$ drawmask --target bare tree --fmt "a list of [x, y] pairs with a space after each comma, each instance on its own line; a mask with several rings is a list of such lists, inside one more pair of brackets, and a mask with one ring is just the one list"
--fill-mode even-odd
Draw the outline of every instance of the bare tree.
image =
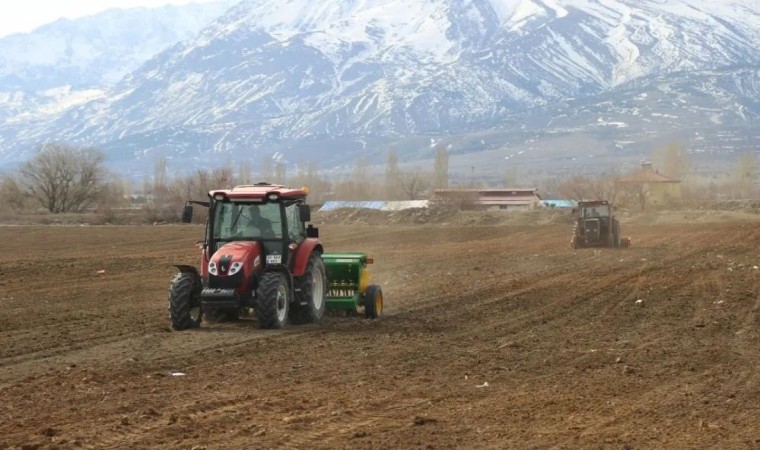
[[238, 168], [237, 183], [244, 185], [251, 184], [251, 176], [252, 172], [251, 168], [251, 164], [248, 160], [244, 160], [238, 164]]
[[655, 167], [659, 167], [663, 174], [675, 180], [683, 180], [688, 173], [690, 168], [685, 147], [680, 141], [674, 141], [665, 146], [655, 150], [653, 153], [653, 160]]
[[445, 145], [438, 143], [435, 148], [435, 159], [434, 178], [433, 182], [436, 189], [444, 189], [448, 187], [449, 156]]
[[625, 182], [617, 182], [616, 192], [617, 202], [620, 205], [631, 208], [635, 206], [639, 207], [641, 211], [645, 211], [647, 206], [650, 195], [647, 183]]
[[577, 201], [589, 199], [593, 196], [591, 186], [592, 183], [590, 179], [581, 175], [573, 175], [573, 176], [561, 182], [557, 186], [557, 190], [559, 194], [566, 198]]
[[5, 175], [0, 176], [0, 204], [3, 210], [9, 209], [17, 211], [25, 208], [27, 202], [28, 196], [23, 190], [22, 186], [16, 178], [11, 175]]
[[386, 170], [385, 177], [385, 182], [386, 198], [389, 200], [396, 200], [399, 196], [399, 175], [398, 158], [394, 149], [389, 149], [387, 156]]
[[425, 174], [418, 170], [414, 170], [412, 171], [400, 173], [400, 187], [402, 191], [409, 200], [417, 200], [426, 192], [429, 187], [429, 177]]
[[326, 194], [330, 192], [331, 186], [329, 182], [320, 175], [318, 165], [312, 161], [306, 161], [299, 165], [299, 170], [295, 177], [288, 180], [289, 185], [296, 187], [307, 187], [309, 190], [309, 201], [313, 204], [320, 204], [324, 202]]
[[[204, 200], [208, 198], [208, 193], [215, 189], [228, 189], [237, 184], [233, 174], [233, 169], [229, 167], [219, 167], [211, 170], [200, 169], [191, 174], [174, 179], [168, 189], [170, 193], [169, 201], [154, 206], [150, 205], [146, 211], [155, 219], [177, 218], [182, 206], [186, 200]], [[194, 217], [194, 221], [201, 222], [205, 220], [205, 210], [203, 214], [199, 214]]]
[[100, 195], [106, 172], [104, 166], [105, 157], [103, 153], [93, 148], [76, 148], [61, 144], [47, 144], [42, 146], [36, 157], [22, 165], [19, 170], [20, 180], [26, 191], [48, 210], [53, 213], [73, 212], [80, 211], [96, 203]]
[[616, 173], [612, 172], [613, 173], [603, 174], [598, 176], [590, 180], [590, 191], [595, 199], [606, 200], [612, 204], [614, 204], [617, 198], [618, 191], [618, 187], [616, 180], [618, 177]]
[[109, 179], [104, 181], [98, 201], [98, 212], [104, 212], [109, 211], [113, 208], [122, 207], [126, 202], [126, 196], [129, 191], [125, 189], [125, 181], [116, 175], [112, 175]]
[[150, 204], [163, 204], [167, 202], [170, 196], [167, 184], [168, 183], [167, 174], [168, 164], [166, 159], [162, 157], [157, 160], [154, 164], [154, 174], [152, 184], [146, 192]]
[[272, 156], [263, 158], [260, 166], [259, 175], [259, 181], [268, 182], [272, 182], [274, 174], [273, 161]]
[[520, 185], [521, 180], [520, 171], [518, 167], [513, 165], [509, 167], [506, 171], [504, 175], [504, 179], [503, 179], [505, 187], [516, 187]]
[[369, 167], [366, 158], [361, 157], [357, 160], [352, 174], [350, 183], [353, 191], [353, 199], [358, 200], [368, 200], [371, 194], [370, 190], [369, 173]]
[[753, 186], [757, 171], [757, 158], [753, 152], [746, 152], [741, 155], [737, 163], [736, 174], [735, 172], [737, 192], [742, 198], [749, 198], [752, 194]]
[[155, 192], [166, 188], [167, 180], [167, 162], [166, 158], [162, 157], [155, 163], [154, 168], [153, 190], [155, 194]]
[[469, 189], [471, 190], [451, 191], [445, 191], [439, 195], [436, 196], [439, 204], [458, 209], [463, 210], [475, 209], [475, 208], [480, 197], [480, 195], [477, 189]]
[[637, 184], [630, 187], [629, 189], [635, 200], [637, 201], [641, 211], [645, 211], [648, 202], [649, 194], [648, 190], [644, 184]]

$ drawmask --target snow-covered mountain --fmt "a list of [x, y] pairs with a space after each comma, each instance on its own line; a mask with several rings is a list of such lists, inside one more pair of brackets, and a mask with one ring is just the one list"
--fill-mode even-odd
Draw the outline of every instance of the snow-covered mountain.
[[115, 9], [74, 20], [60, 19], [28, 33], [11, 34], [0, 39], [0, 119], [17, 121], [30, 116], [47, 115], [62, 111], [76, 104], [100, 97], [125, 75], [157, 54], [180, 41], [194, 36], [233, 4], [232, 0], [217, 2], [153, 8]]
[[[597, 133], [598, 123], [615, 122], [618, 129], [632, 129], [651, 120], [662, 135], [689, 129], [696, 123], [719, 127], [742, 127], [759, 116], [758, 91], [760, 77], [760, 3], [754, 0], [337, 0], [333, 2], [248, 0], [240, 3], [200, 33], [156, 56], [121, 80], [106, 96], [65, 110], [52, 120], [0, 125], [0, 153], [8, 159], [23, 157], [38, 142], [50, 139], [100, 146], [115, 160], [151, 162], [159, 155], [186, 161], [218, 160], [220, 155], [262, 157], [276, 152], [292, 162], [310, 159], [329, 165], [345, 161], [347, 156], [379, 154], [392, 143], [414, 151], [425, 136], [467, 135], [485, 130], [515, 130], [519, 135], [529, 126], [542, 130], [542, 135], [569, 130]], [[629, 103], [665, 90], [670, 89], [653, 112], [652, 105], [630, 108]], [[682, 109], [700, 120], [657, 120]], [[612, 136], [607, 145], [614, 150], [623, 141]], [[517, 135], [496, 140], [514, 146]], [[496, 144], [481, 140], [492, 151]], [[533, 150], [541, 153], [540, 141]]]

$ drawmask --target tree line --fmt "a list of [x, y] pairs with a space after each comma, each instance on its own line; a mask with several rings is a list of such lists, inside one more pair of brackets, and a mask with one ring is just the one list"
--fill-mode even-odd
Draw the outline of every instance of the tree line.
[[[313, 162], [299, 163], [293, 173], [288, 173], [284, 161], [266, 158], [255, 165], [248, 161], [242, 161], [233, 168], [230, 164], [170, 177], [169, 162], [163, 157], [154, 163], [152, 177], [147, 177], [138, 185], [107, 170], [105, 153], [93, 148], [54, 143], [41, 146], [34, 157], [21, 165], [16, 174], [0, 174], [0, 198], [3, 210], [24, 211], [42, 208], [50, 213], [76, 213], [88, 210], [108, 211], [114, 208], [140, 208], [156, 220], [174, 218], [186, 199], [204, 199], [209, 190], [262, 181], [299, 187], [308, 185], [312, 203], [319, 204], [329, 200], [413, 200], [429, 198], [432, 190], [449, 188], [449, 147], [440, 143], [434, 146], [432, 168], [416, 167], [401, 169], [398, 155], [394, 149], [387, 150], [384, 175], [373, 172], [366, 158], [358, 158], [352, 172], [338, 176], [326, 174]], [[690, 180], [690, 164], [685, 147], [676, 142], [655, 150], [651, 158], [662, 174], [684, 182], [684, 198], [713, 199], [719, 196], [734, 198], [750, 198], [754, 193], [758, 159], [752, 151], [739, 156], [734, 175], [722, 180]], [[594, 175], [569, 174], [563, 177], [546, 180], [539, 186], [544, 197], [571, 199], [604, 199], [625, 207], [645, 209], [648, 205], [648, 192], [640, 186], [622, 186], [615, 182], [622, 175], [618, 170]], [[505, 183], [514, 183], [517, 178], [516, 167], [509, 167], [505, 176]]]
[[179, 175], [169, 176], [169, 162], [164, 158], [158, 159], [154, 164], [152, 177], [147, 177], [138, 184], [106, 169], [106, 157], [102, 151], [89, 147], [76, 147], [64, 144], [52, 143], [41, 146], [34, 157], [22, 164], [16, 174], [0, 174], [0, 199], [4, 210], [27, 211], [42, 208], [51, 214], [76, 213], [93, 210], [102, 211], [117, 208], [139, 207], [159, 219], [174, 215], [186, 199], [204, 199], [210, 190], [263, 181], [297, 187], [308, 186], [312, 203], [321, 203], [328, 200], [413, 200], [425, 198], [432, 187], [446, 187], [448, 182], [448, 154], [445, 146], [435, 147], [436, 158], [434, 171], [430, 173], [418, 168], [400, 170], [398, 157], [394, 150], [388, 150], [384, 179], [372, 173], [366, 158], [360, 158], [350, 174], [331, 179], [313, 162], [300, 163], [292, 174], [287, 173], [286, 166], [282, 161], [265, 158], [255, 167], [248, 161], [243, 161], [234, 168], [230, 164]]

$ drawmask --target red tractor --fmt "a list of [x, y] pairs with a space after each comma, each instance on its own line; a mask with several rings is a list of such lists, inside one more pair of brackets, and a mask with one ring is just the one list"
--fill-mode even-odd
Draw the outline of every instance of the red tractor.
[[621, 237], [620, 225], [618, 219], [614, 216], [612, 207], [607, 201], [599, 200], [592, 201], [580, 201], [574, 211], [576, 217], [571, 244], [571, 248], [594, 247], [628, 247], [630, 244], [630, 239], [625, 237]]
[[261, 328], [282, 328], [288, 320], [293, 323], [316, 323], [324, 316], [326, 301], [326, 272], [321, 256], [323, 248], [318, 238], [318, 228], [305, 224], [310, 221], [310, 207], [305, 203], [308, 192], [304, 189], [292, 189], [266, 183], [260, 183], [227, 189], [210, 191], [208, 201], [188, 201], [183, 211], [182, 222], [192, 222], [193, 203], [209, 208], [204, 239], [201, 243], [201, 270], [189, 265], [176, 265], [180, 272], [174, 278], [170, 286], [169, 305], [172, 326], [176, 331], [198, 327], [204, 315], [215, 320], [238, 319], [240, 312], [254, 310]]

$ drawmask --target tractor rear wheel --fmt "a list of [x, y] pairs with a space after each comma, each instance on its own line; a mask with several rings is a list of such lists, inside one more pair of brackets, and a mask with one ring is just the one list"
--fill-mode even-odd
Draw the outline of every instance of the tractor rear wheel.
[[287, 280], [283, 274], [278, 272], [265, 272], [260, 280], [256, 295], [256, 315], [261, 328], [270, 329], [276, 329], [283, 328], [287, 321], [288, 315], [289, 292]]
[[199, 286], [197, 278], [194, 274], [187, 272], [181, 272], [176, 275], [171, 283], [169, 291], [169, 306], [172, 328], [177, 331], [199, 327], [202, 319], [202, 311], [198, 295]]
[[617, 248], [621, 247], [620, 226], [619, 222], [615, 219], [613, 225], [613, 245], [616, 249]]
[[382, 313], [383, 307], [383, 296], [381, 287], [373, 284], [368, 286], [363, 296], [364, 313], [366, 318], [373, 319], [377, 318]]
[[318, 253], [312, 253], [309, 260], [305, 273], [300, 277], [295, 280], [296, 286], [299, 290], [296, 295], [298, 301], [291, 305], [290, 316], [290, 322], [296, 324], [313, 323], [317, 323], [324, 317], [326, 302], [325, 303], [326, 289], [326, 272], [323, 261]]
[[573, 228], [573, 236], [571, 240], [571, 248], [575, 249], [583, 247], [583, 243], [581, 241], [578, 228], [579, 228], [579, 226], [578, 222], [575, 222]]

